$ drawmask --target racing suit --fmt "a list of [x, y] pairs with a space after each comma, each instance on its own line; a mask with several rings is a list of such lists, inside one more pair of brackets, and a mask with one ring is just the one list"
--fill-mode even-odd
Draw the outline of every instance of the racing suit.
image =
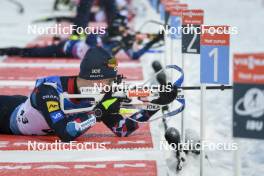
[[[31, 94], [27, 99], [23, 97], [19, 104], [13, 109], [10, 117], [0, 117], [0, 119], [9, 119], [5, 121], [10, 123], [3, 126], [9, 126], [10, 130], [0, 130], [2, 132], [20, 135], [40, 135], [55, 134], [63, 141], [70, 141], [75, 139], [84, 133], [99, 121], [103, 122], [106, 126], [118, 136], [121, 137], [127, 136], [139, 128], [139, 124], [131, 119], [122, 117], [119, 113], [120, 105], [120, 98], [112, 98], [111, 94], [106, 94], [101, 102], [95, 107], [100, 109], [102, 113], [100, 117], [96, 117], [93, 112], [87, 112], [72, 114], [66, 114], [61, 110], [60, 101], [60, 94], [64, 92], [71, 94], [79, 94], [76, 82], [77, 77], [74, 76], [70, 77], [65, 77], [53, 76], [40, 79], [37, 80], [35, 87]], [[82, 108], [91, 106], [90, 100], [84, 99], [80, 100], [76, 99], [64, 99], [64, 105], [65, 109]], [[138, 121], [147, 121], [156, 111], [142, 110], [130, 116], [132, 119], [136, 119]]]

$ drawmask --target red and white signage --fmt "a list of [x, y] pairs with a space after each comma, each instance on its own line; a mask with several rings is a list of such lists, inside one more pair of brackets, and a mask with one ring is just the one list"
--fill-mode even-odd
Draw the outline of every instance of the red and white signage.
[[201, 43], [201, 45], [212, 46], [229, 46], [230, 44], [230, 39], [229, 26], [202, 26]]
[[94, 175], [107, 176], [129, 175], [140, 176], [156, 176], [157, 174], [156, 161], [149, 160], [147, 161], [141, 160], [143, 161], [134, 160], [136, 161], [110, 161], [88, 162], [49, 162], [27, 163], [0, 163], [0, 175], [9, 176], [19, 175], [30, 176], [36, 175], [47, 176], [96, 176]]
[[171, 6], [166, 9], [168, 11], [169, 11], [171, 16], [180, 16], [182, 15], [182, 11], [187, 10], [188, 8], [188, 4], [185, 4], [179, 3], [174, 6]]
[[202, 25], [204, 22], [204, 11], [199, 9], [195, 9], [193, 10], [183, 10], [182, 13], [182, 25], [186, 25], [190, 24], [197, 25]]
[[259, 53], [253, 54], [255, 53], [249, 54], [234, 54], [234, 74], [233, 79], [234, 77], [234, 82], [239, 83], [247, 83], [264, 84], [264, 53]]

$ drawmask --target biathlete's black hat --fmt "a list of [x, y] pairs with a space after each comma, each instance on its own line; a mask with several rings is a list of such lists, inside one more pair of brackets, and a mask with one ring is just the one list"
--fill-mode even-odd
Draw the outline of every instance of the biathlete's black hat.
[[83, 59], [80, 65], [80, 70], [79, 77], [83, 79], [90, 80], [95, 80], [111, 78], [116, 78], [117, 74], [117, 60], [108, 52], [104, 49], [100, 47], [93, 47], [88, 50]]

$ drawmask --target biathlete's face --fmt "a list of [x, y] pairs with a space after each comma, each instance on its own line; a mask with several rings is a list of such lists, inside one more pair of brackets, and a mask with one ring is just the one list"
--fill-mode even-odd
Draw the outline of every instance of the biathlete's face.
[[97, 87], [97, 86], [101, 88], [102, 93], [108, 93], [106, 92], [112, 90], [111, 86], [115, 79], [103, 79], [101, 80], [97, 80], [93, 81], [93, 87]]
[[111, 86], [115, 79], [113, 78], [108, 79], [94, 80], [86, 80], [78, 77], [77, 82], [78, 89], [80, 90], [80, 88], [85, 87], [93, 87], [98, 86], [104, 88], [105, 86], [109, 86], [107, 87]]
[[115, 79], [113, 78], [108, 78], [110, 79], [95, 80], [93, 81], [93, 85], [97, 84], [98, 85], [107, 86], [111, 86]]

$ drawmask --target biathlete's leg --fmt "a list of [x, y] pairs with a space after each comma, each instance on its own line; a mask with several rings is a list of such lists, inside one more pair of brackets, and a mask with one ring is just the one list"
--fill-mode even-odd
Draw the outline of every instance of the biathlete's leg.
[[12, 134], [11, 130], [10, 129], [10, 118], [12, 113], [15, 109], [19, 105], [27, 100], [27, 98], [26, 96], [16, 95], [12, 96], [0, 95], [0, 134]]
[[112, 22], [118, 12], [116, 4], [116, 1], [114, 0], [100, 0], [99, 3], [101, 7], [104, 7], [106, 13], [107, 19], [108, 26], [109, 24], [110, 26]]
[[74, 25], [76, 25], [76, 27], [86, 28], [88, 24], [90, 18], [90, 14], [91, 8], [93, 4], [94, 0], [80, 0], [80, 2], [77, 9], [77, 14], [74, 20]]
[[72, 57], [72, 55], [64, 53], [63, 49], [65, 42], [66, 41], [64, 41], [57, 44], [44, 47], [25, 48], [19, 48], [15, 47], [9, 48], [4, 48], [0, 49], [0, 55], [16, 56], [27, 57], [39, 57], [37, 58], [46, 57]]

